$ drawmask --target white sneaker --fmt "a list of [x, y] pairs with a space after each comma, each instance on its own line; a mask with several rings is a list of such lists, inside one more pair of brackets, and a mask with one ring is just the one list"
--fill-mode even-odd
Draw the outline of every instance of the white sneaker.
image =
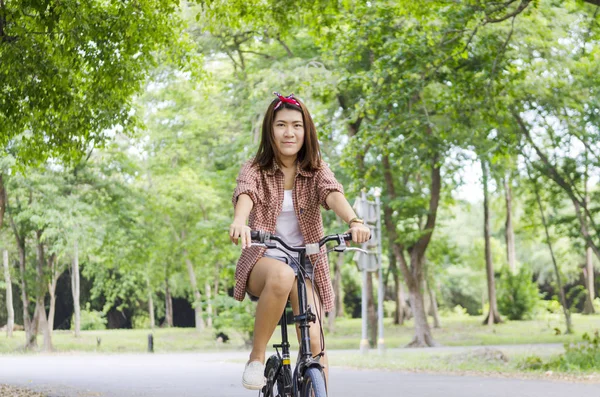
[[246, 364], [242, 379], [242, 384], [246, 389], [255, 390], [259, 390], [263, 388], [266, 383], [266, 379], [264, 375], [265, 366], [259, 361], [251, 361]]

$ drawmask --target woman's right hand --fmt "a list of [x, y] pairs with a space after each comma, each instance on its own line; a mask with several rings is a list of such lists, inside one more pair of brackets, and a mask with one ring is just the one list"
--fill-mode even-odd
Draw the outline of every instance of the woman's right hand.
[[251, 228], [243, 223], [238, 222], [234, 221], [230, 226], [229, 231], [230, 240], [237, 245], [241, 238], [242, 247], [240, 248], [244, 249], [251, 246]]

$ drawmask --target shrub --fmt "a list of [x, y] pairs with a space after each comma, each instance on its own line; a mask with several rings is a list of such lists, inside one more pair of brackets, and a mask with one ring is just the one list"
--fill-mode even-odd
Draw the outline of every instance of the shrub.
[[457, 266], [448, 268], [441, 281], [441, 294], [443, 305], [448, 308], [452, 308], [459, 306], [465, 309], [469, 315], [479, 315], [482, 311], [481, 300], [482, 292], [480, 280], [480, 275], [476, 272], [469, 268]]
[[596, 370], [600, 369], [600, 336], [598, 331], [596, 330], [593, 337], [586, 333], [582, 337], [583, 341], [579, 343], [565, 343], [565, 353], [561, 354], [557, 359], [550, 361], [547, 365], [548, 368], [566, 371], [573, 370], [577, 371], [582, 370]]
[[395, 301], [388, 300], [384, 300], [383, 304], [384, 312], [384, 317], [387, 318], [393, 318], [395, 313], [396, 308], [396, 304]]
[[213, 300], [214, 307], [218, 314], [213, 319], [213, 326], [216, 333], [226, 330], [234, 330], [239, 332], [242, 336], [246, 344], [250, 344], [253, 338], [254, 324], [255, 303], [246, 298], [243, 302], [238, 302], [233, 297], [220, 295]]
[[523, 265], [515, 275], [506, 267], [502, 267], [498, 288], [498, 307], [499, 311], [511, 320], [521, 320], [531, 318], [540, 299], [539, 292], [537, 285], [532, 279], [532, 271]]
[[600, 367], [600, 335], [596, 330], [593, 337], [586, 333], [582, 337], [582, 342], [576, 343], [565, 343], [565, 352], [545, 362], [538, 356], [530, 356], [525, 358], [519, 365], [520, 368], [526, 370], [552, 370], [577, 372], [582, 371], [597, 371]]
[[[90, 310], [88, 304], [87, 309], [81, 310], [80, 325], [80, 330], [105, 330], [106, 328], [107, 321], [104, 313], [100, 311]], [[71, 330], [74, 330], [74, 321], [71, 321]]]
[[518, 364], [518, 367], [523, 370], [539, 370], [544, 368], [544, 364], [542, 359], [538, 356], [527, 356], [523, 361]]
[[150, 322], [149, 313], [145, 311], [140, 311], [134, 315], [132, 319], [132, 327], [135, 329], [149, 329], [150, 327]]

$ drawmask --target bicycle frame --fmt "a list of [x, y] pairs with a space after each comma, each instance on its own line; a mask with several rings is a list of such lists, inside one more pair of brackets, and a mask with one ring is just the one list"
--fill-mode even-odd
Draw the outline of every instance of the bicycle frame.
[[281, 356], [277, 351], [281, 364], [281, 368], [275, 373], [275, 379], [277, 379], [280, 371], [288, 372], [289, 376], [283, 376], [283, 380], [291, 380], [291, 383], [283, 382], [283, 395], [288, 396], [297, 396], [299, 391], [298, 385], [302, 383], [302, 379], [307, 368], [313, 366], [317, 366], [321, 371], [323, 367], [320, 362], [320, 355], [313, 357], [310, 342], [310, 322], [316, 322], [316, 315], [312, 312], [308, 302], [305, 277], [300, 273], [304, 273], [306, 264], [306, 252], [300, 252], [298, 261], [300, 266], [297, 283], [299, 310], [298, 316], [294, 316], [294, 322], [297, 323], [300, 329], [300, 354], [293, 373], [298, 376], [293, 376], [291, 365], [290, 346], [287, 327], [288, 325], [286, 308], [287, 310], [288, 304], [284, 310], [280, 322], [282, 343], [272, 345], [275, 349], [281, 348]]
[[[316, 357], [312, 354], [310, 342], [310, 322], [316, 322], [317, 317], [308, 304], [305, 276], [307, 248], [318, 249], [328, 241], [337, 240], [342, 251], [346, 248], [345, 241], [351, 239], [350, 234], [328, 236], [322, 239], [318, 244], [314, 244], [310, 247], [290, 247], [281, 239], [268, 233], [252, 231], [252, 240], [259, 240], [260, 244], [269, 248], [279, 248], [274, 242], [264, 240], [278, 241], [287, 249], [299, 254], [298, 262], [299, 266], [297, 281], [299, 314], [293, 318], [300, 328], [300, 353], [293, 376], [291, 371], [290, 346], [287, 331], [287, 317], [285, 308], [280, 321], [282, 343], [273, 345], [279, 358], [280, 366], [275, 372], [274, 379], [283, 379], [283, 390], [277, 391], [287, 397], [298, 397], [299, 387], [308, 368], [315, 367], [322, 371], [323, 367], [320, 362], [321, 352]], [[281, 371], [292, 376], [282, 376]], [[287, 252], [283, 251], [289, 258], [293, 260]], [[278, 353], [280, 347], [282, 354]], [[287, 384], [290, 379], [291, 383]]]

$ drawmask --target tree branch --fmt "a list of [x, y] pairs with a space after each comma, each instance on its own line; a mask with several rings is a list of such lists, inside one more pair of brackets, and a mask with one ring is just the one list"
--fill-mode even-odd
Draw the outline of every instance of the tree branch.
[[281, 40], [279, 36], [276, 39], [276, 41], [282, 45], [286, 51], [288, 55], [288, 56], [293, 57], [294, 55], [290, 49], [283, 40]]
[[522, 0], [520, 4], [515, 11], [514, 11], [499, 18], [493, 19], [486, 17], [485, 22], [486, 23], [499, 23], [516, 16], [525, 10], [527, 7], [531, 2], [531, 0]]
[[248, 53], [258, 55], [266, 58], [272, 60], [276, 59], [275, 57], [268, 54], [261, 53], [249, 50], [241, 50], [240, 48], [239, 52], [242, 53]]
[[423, 234], [412, 248], [411, 252], [411, 256], [415, 256], [418, 261], [414, 263], [420, 263], [420, 262], [431, 239], [435, 225], [441, 190], [441, 166], [439, 163], [439, 154], [435, 153], [431, 161], [432, 166], [431, 173], [430, 198], [427, 220], [424, 229], [425, 233]]
[[[514, 30], [514, 25], [516, 17], [515, 15], [512, 19], [511, 28], [511, 29], [506, 39], [503, 44], [503, 45], [495, 58], [493, 63], [490, 75], [490, 80], [488, 84], [488, 92], [490, 87], [493, 84], [493, 80], [498, 60], [504, 55], [508, 44], [513, 34]], [[490, 95], [490, 97], [493, 101], [493, 95]]]

